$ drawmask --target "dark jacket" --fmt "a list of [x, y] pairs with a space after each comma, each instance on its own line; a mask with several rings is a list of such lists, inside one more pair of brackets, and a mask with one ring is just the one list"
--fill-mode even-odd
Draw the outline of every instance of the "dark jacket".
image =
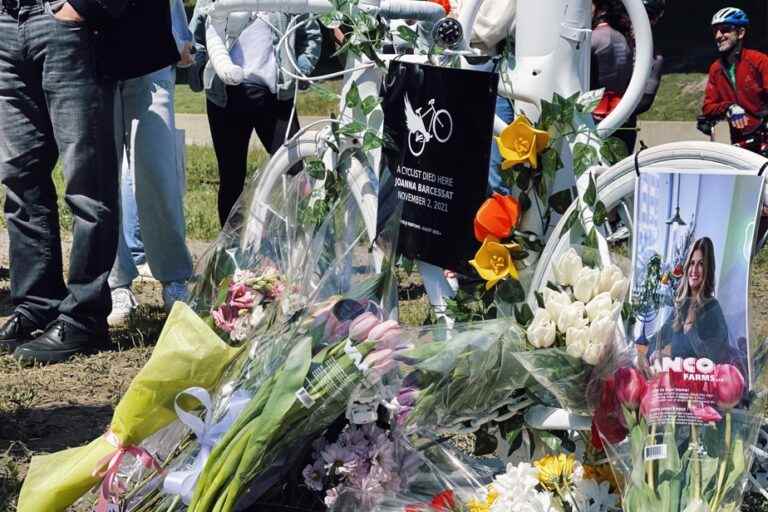
[[99, 71], [104, 78], [110, 80], [123, 80], [142, 76], [177, 62], [180, 58], [172, 32], [171, 23], [170, 2], [166, 0], [68, 0], [72, 6], [87, 22], [92, 31], [97, 64]]
[[709, 76], [702, 111], [705, 117], [716, 119], [724, 117], [729, 107], [734, 104], [741, 106], [747, 113], [747, 127], [741, 130], [731, 127], [731, 135], [734, 142], [742, 140], [760, 126], [762, 120], [768, 113], [768, 56], [758, 51], [745, 49], [741, 53], [736, 65], [736, 85], [735, 89], [728, 76], [721, 58], [716, 61], [709, 68]]

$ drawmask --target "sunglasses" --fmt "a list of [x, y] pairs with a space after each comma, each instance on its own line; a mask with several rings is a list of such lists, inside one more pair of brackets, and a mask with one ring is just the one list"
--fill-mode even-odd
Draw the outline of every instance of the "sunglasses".
[[735, 26], [727, 24], [719, 24], [721, 25], [716, 25], [712, 27], [712, 32], [715, 36], [717, 33], [728, 34], [734, 32], [739, 28]]

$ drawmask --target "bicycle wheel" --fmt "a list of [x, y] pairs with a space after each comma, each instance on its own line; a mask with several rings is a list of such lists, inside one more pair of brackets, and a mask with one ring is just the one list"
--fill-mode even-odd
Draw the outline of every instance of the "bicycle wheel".
[[439, 142], [444, 143], [449, 139], [452, 134], [453, 126], [452, 119], [449, 113], [445, 109], [436, 110], [433, 126], [433, 132], [435, 137]]
[[[646, 169], [690, 169], [720, 171], [728, 170], [741, 172], [745, 174], [755, 174], [768, 160], [760, 155], [733, 146], [711, 142], [690, 141], [666, 144], [647, 149], [640, 153], [638, 161], [641, 170]], [[635, 159], [633, 155], [623, 160], [598, 177], [596, 184], [599, 198], [610, 213], [623, 205], [631, 205], [634, 199], [635, 173]], [[574, 202], [568, 209], [553, 230], [537, 264], [528, 297], [529, 304], [535, 304], [534, 292], [544, 286], [551, 277], [551, 262], [569, 247], [569, 232], [565, 228], [565, 222], [577, 206]], [[624, 213], [628, 215], [630, 222], [633, 212], [631, 207], [627, 207]], [[631, 242], [631, 225], [629, 232]]]
[[416, 131], [417, 132], [409, 132], [408, 138], [408, 142], [409, 148], [411, 152], [414, 156], [419, 156], [423, 153], [426, 143], [424, 135], [420, 132]]

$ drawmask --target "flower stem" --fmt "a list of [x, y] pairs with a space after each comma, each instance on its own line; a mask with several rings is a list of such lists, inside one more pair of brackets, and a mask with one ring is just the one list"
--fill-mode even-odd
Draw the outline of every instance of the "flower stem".
[[[698, 453], [691, 453], [691, 462], [693, 466], [693, 488], [694, 500], [699, 501], [701, 500], [701, 462], [698, 458]], [[698, 452], [699, 446], [699, 436], [698, 427], [695, 425], [691, 425], [692, 448]]]
[[[649, 460], [645, 462], [646, 466], [646, 479], [647, 483], [651, 490], [654, 490], [654, 460]], [[656, 424], [651, 425], [651, 432], [650, 436], [651, 438], [651, 442], [655, 443], [656, 435]]]
[[711, 503], [710, 512], [716, 512], [720, 504], [720, 502], [726, 490], [722, 488], [727, 464], [731, 449], [732, 423], [732, 415], [730, 411], [727, 411], [725, 417], [725, 431], [724, 435], [725, 439], [725, 450], [719, 462], [719, 473], [712, 504]]

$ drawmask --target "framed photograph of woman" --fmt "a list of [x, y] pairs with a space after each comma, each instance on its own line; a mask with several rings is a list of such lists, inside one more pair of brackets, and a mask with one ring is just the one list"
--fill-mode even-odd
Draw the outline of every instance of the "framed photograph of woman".
[[685, 368], [706, 373], [720, 363], [738, 367], [748, 383], [750, 372], [749, 326], [748, 310], [749, 268], [762, 199], [763, 177], [740, 174], [725, 174], [721, 171], [643, 170], [636, 186], [633, 256], [632, 302], [636, 320], [631, 334], [636, 345], [639, 365], [650, 373]]

